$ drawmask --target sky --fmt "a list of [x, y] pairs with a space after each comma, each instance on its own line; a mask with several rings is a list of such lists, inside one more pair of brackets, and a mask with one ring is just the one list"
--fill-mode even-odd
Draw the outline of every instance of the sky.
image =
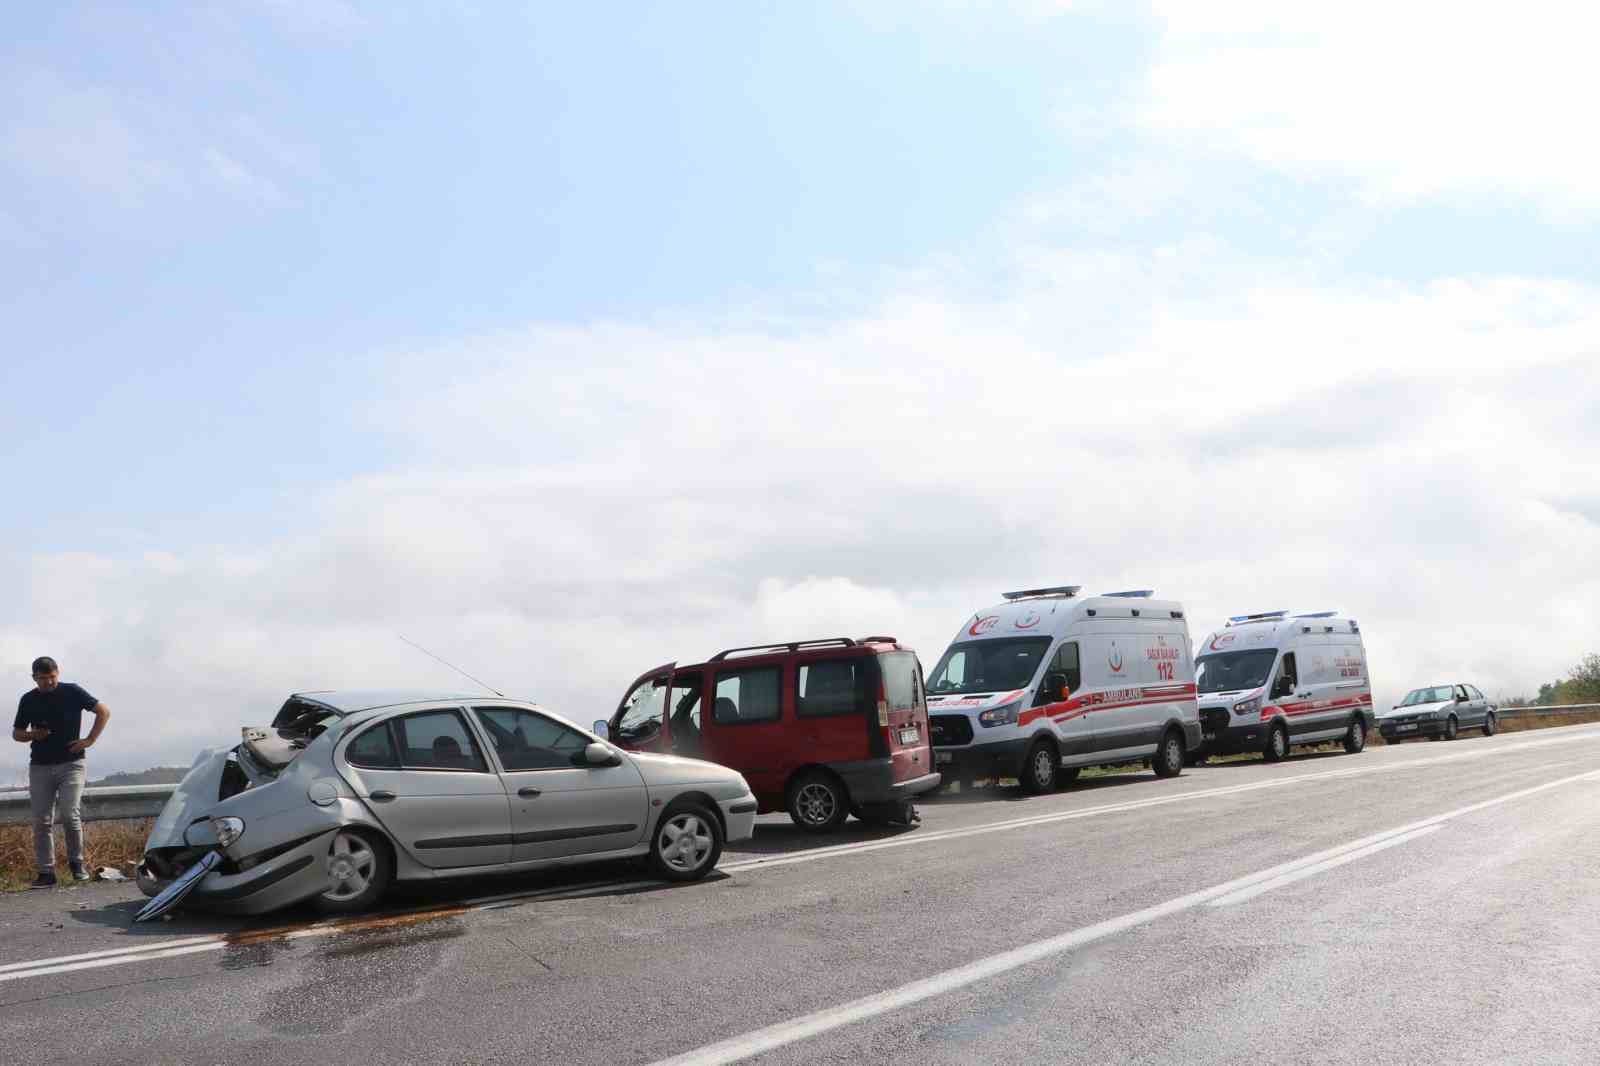
[[[1528, 695], [1600, 646], [1600, 143], [1591, 134], [1600, 14], [1560, 3], [1478, 12], [1447, 4], [1095, 3], [532, 4], [237, 0], [217, 3], [11, 5], [0, 9], [0, 475], [0, 659], [20, 696], [34, 655], [50, 654], [115, 713], [90, 773], [179, 763], [262, 722], [291, 690], [466, 684], [402, 636], [495, 685], [584, 722], [609, 714], [632, 679], [654, 665], [763, 641], [893, 632], [932, 665], [963, 621], [1010, 589], [1071, 582], [1096, 590], [1147, 586], [1185, 603], [1195, 639], [1233, 613], [1338, 609], [1361, 621], [1379, 705], [1416, 685], [1465, 679], [1494, 696]], [[0, 752], [0, 779], [20, 778], [27, 751]]]

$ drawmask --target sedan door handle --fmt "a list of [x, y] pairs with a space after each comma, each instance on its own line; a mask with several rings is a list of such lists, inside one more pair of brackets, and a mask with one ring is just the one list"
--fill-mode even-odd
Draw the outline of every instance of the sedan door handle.
[[518, 793], [519, 797], [532, 798], [537, 797], [542, 794], [540, 789], [532, 786], [519, 788]]
[[369, 798], [375, 801], [384, 802], [396, 799], [395, 793], [387, 790], [376, 790], [370, 793]]

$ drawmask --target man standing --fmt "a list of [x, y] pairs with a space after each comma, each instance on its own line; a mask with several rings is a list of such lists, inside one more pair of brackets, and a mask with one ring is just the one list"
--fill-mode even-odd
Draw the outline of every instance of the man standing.
[[[97, 741], [111, 715], [108, 708], [75, 683], [60, 683], [57, 663], [47, 655], [33, 660], [32, 673], [36, 687], [21, 697], [13, 730], [15, 741], [31, 744], [30, 773], [30, 795], [38, 876], [29, 887], [46, 888], [56, 885], [54, 866], [53, 813], [58, 805], [64, 824], [69, 861], [74, 880], [89, 880], [83, 837], [80, 806], [85, 780], [84, 752]], [[92, 711], [96, 720], [88, 736], [80, 739], [83, 711]]]

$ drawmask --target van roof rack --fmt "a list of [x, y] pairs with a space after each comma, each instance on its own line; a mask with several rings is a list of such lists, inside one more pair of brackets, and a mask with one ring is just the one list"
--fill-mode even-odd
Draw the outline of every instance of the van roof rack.
[[1338, 613], [1336, 610], [1328, 610], [1319, 612], [1298, 614], [1293, 617], [1298, 618], [1325, 618], [1336, 617]]
[[1008, 601], [1012, 601], [1027, 598], [1050, 596], [1060, 596], [1068, 598], [1075, 596], [1082, 587], [1078, 585], [1065, 585], [1002, 593], [1003, 598]]
[[722, 661], [737, 654], [746, 653], [775, 652], [785, 651], [796, 652], [807, 647], [841, 646], [849, 647], [854, 646], [859, 642], [847, 637], [838, 637], [783, 643], [779, 643], [731, 648], [718, 653], [711, 658], [712, 662]]
[[1144, 589], [1140, 590], [1132, 590], [1102, 593], [1101, 595], [1105, 597], [1122, 598], [1149, 598], [1153, 596], [1155, 590], [1149, 589]]
[[1264, 612], [1229, 617], [1227, 624], [1229, 626], [1265, 621], [1271, 621], [1280, 620], [1288, 616], [1288, 610]]

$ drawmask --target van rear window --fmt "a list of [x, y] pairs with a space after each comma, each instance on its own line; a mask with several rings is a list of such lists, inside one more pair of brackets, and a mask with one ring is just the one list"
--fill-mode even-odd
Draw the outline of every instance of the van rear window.
[[916, 709], [922, 702], [921, 686], [917, 659], [913, 652], [890, 652], [879, 655], [877, 659], [881, 671], [883, 695], [890, 710]]

